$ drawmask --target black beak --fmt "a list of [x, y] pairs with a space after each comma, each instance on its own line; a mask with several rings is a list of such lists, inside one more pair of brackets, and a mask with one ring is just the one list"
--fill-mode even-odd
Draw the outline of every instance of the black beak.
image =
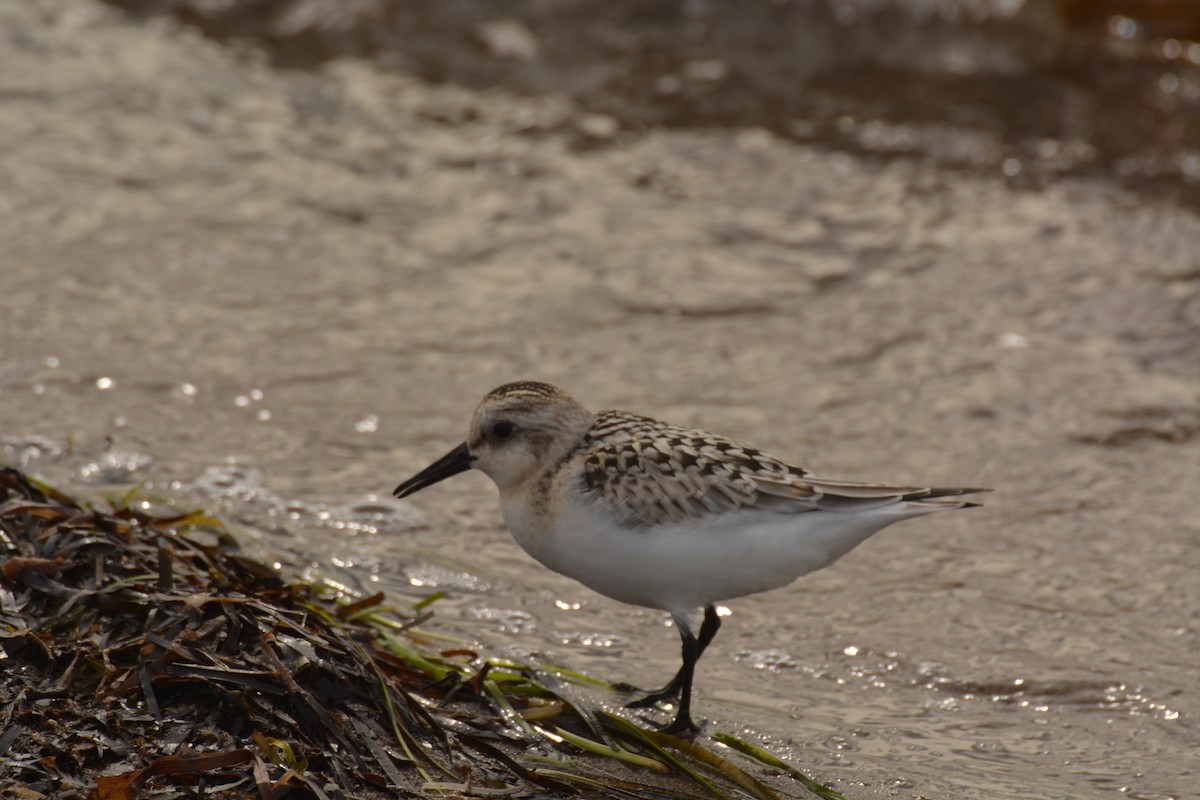
[[466, 443], [463, 443], [428, 467], [413, 477], [402, 483], [392, 493], [398, 498], [404, 498], [422, 489], [465, 471], [471, 469], [473, 460]]

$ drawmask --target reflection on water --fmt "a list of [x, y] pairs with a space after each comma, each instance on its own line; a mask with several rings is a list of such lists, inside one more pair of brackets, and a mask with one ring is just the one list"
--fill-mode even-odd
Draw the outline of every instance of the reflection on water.
[[[897, 651], [879, 651], [844, 639], [831, 646], [804, 641], [794, 649], [776, 646], [742, 648], [704, 662], [700, 704], [720, 724], [749, 718], [777, 731], [786, 719], [804, 731], [802, 739], [778, 740], [747, 727], [742, 733], [769, 748], [818, 768], [824, 763], [853, 773], [902, 749], [907, 765], [915, 752], [932, 759], [948, 752], [978, 765], [981, 773], [958, 787], [956, 796], [975, 797], [980, 780], [1020, 783], [1022, 775], [1058, 762], [1063, 770], [1085, 772], [1098, 791], [1122, 791], [1129, 796], [1173, 798], [1177, 795], [1130, 792], [1124, 782], [1129, 771], [1073, 744], [1070, 730], [1089, 726], [1088, 714], [1105, 728], [1116, 716], [1169, 725], [1182, 715], [1166, 698], [1152, 696], [1144, 686], [1102, 680], [1017, 677], [957, 678], [948, 664], [911, 660]], [[625, 617], [636, 624], [624, 631], [568, 627], [587, 611], [603, 626], [618, 618], [608, 603], [595, 612], [589, 602], [559, 597], [518, 595], [484, 577], [431, 561], [379, 534], [412, 531], [424, 518], [406, 503], [373, 497], [337, 506], [287, 500], [269, 489], [260, 469], [233, 464], [209, 467], [191, 482], [158, 487], [158, 495], [225, 510], [243, 523], [267, 529], [285, 520], [294, 558], [310, 558], [331, 530], [347, 534], [333, 554], [311, 560], [304, 574], [343, 583], [347, 594], [363, 594], [363, 579], [399, 597], [419, 599], [439, 590], [451, 593], [437, 602], [438, 627], [465, 638], [482, 637], [488, 649], [534, 661], [561, 661], [609, 680], [635, 676], [654, 679], [672, 669], [676, 641], [664, 615], [642, 611]], [[110, 469], [96, 469], [97, 461], [76, 459], [64, 444], [38, 437], [7, 437], [2, 440], [3, 456], [47, 474], [58, 468], [81, 482], [105, 485], [131, 477], [150, 462], [120, 450], [112, 451]], [[727, 628], [743, 636], [770, 643], [769, 629], [754, 625], [753, 615], [733, 613]], [[920, 769], [886, 781], [893, 792], [923, 785]], [[805, 698], [832, 692], [845, 693], [846, 705], [818, 708]], [[620, 699], [601, 694], [589, 700], [617, 708]], [[913, 726], [914, 715], [935, 716], [936, 724]], [[1026, 720], [1015, 720], [996, 711], [1028, 713]], [[869, 786], [849, 779], [842, 788]], [[935, 771], [924, 780], [947, 781]], [[612, 664], [632, 660], [618, 671]]]
[[285, 499], [265, 486], [262, 471], [241, 463], [206, 467], [195, 480], [183, 487], [217, 501], [220, 507], [243, 515], [249, 512], [264, 516], [266, 524], [271, 527], [293, 524], [299, 526], [324, 527], [339, 531], [372, 534], [392, 533], [411, 529], [422, 522], [424, 516], [413, 506], [386, 496], [382, 497], [372, 494], [346, 504], [332, 505]]
[[[141, 0], [109, 0], [139, 12], [168, 9], [215, 37], [252, 40], [285, 65], [311, 67], [341, 55], [364, 55], [432, 79], [474, 86], [500, 86], [535, 93], [565, 91], [595, 113], [579, 122], [580, 148], [613, 145], [647, 125], [765, 127], [782, 135], [862, 154], [930, 159], [942, 165], [1000, 173], [1016, 186], [1037, 187], [1064, 175], [1098, 175], [1200, 203], [1200, 14], [1194, 0], [805, 0], [735, 3], [682, 0], [574, 0], [553, 4], [516, 0], [497, 5], [423, 0], [394, 7], [382, 0], [367, 0], [345, 10], [336, 0], [252, 1], [234, 4], [179, 0], [163, 5]], [[303, 5], [304, 12], [288, 16], [289, 5]]]
[[797, 656], [776, 648], [739, 650], [733, 654], [736, 660], [751, 668], [771, 672], [800, 671], [814, 678], [872, 689], [895, 687], [923, 688], [937, 692], [928, 699], [930, 706], [945, 711], [961, 710], [961, 701], [984, 701], [1042, 713], [1069, 707], [1100, 712], [1117, 712], [1133, 716], [1147, 716], [1167, 721], [1179, 719], [1180, 712], [1159, 699], [1148, 697], [1144, 687], [1100, 680], [1046, 680], [1017, 678], [982, 681], [951, 677], [947, 665], [931, 662], [911, 663], [897, 652], [872, 653], [852, 644], [842, 649], [843, 657], [821, 668], [812, 665], [810, 657]]
[[[85, 0], [1, 4], [4, 173], [0, 456], [70, 490], [146, 482], [143, 492], [220, 513], [270, 559], [334, 577], [350, 592], [386, 589], [397, 604], [432, 596], [437, 629], [613, 680], [653, 686], [678, 669], [678, 638], [665, 614], [613, 604], [531, 562], [500, 527], [493, 487], [479, 474], [401, 505], [386, 495], [398, 480], [446, 450], [481, 392], [516, 377], [546, 378], [606, 406], [628, 407], [761, 443], [831, 476], [953, 478], [958, 469], [999, 490], [978, 513], [882, 535], [831, 568], [775, 593], [740, 599], [698, 671], [697, 710], [861, 797], [1183, 796], [1196, 779], [1195, 469], [1200, 219], [1167, 200], [1194, 191], [1196, 40], [1119, 9], [1126, 20], [1064, 23], [1049, 1], [543, 2], [396, 2], [364, 35], [357, 16], [386, 6], [359, 1], [327, 31], [311, 17], [271, 26], [260, 3], [153, 2], [237, 22], [298, 64], [356, 42], [372, 55], [455, 85], [437, 85], [348, 58], [311, 71], [275, 70], [171, 24], [143, 24]], [[1163, 190], [1157, 199], [1112, 189], [1140, 181]], [[476, 31], [482, 10], [499, 8], [508, 22]]]
[[499, 608], [486, 606], [479, 606], [471, 608], [466, 615], [471, 619], [490, 623], [492, 627], [500, 633], [513, 634], [529, 634], [537, 631], [537, 625], [532, 615], [523, 610]]
[[551, 639], [559, 644], [603, 650], [616, 650], [628, 648], [631, 643], [628, 637], [617, 634], [575, 631], [552, 631], [549, 635]]
[[44, 436], [32, 435], [0, 435], [0, 454], [2, 454], [4, 463], [24, 469], [43, 458], [58, 459], [64, 456], [68, 449], [65, 442], [56, 441]]
[[150, 456], [132, 451], [116, 449], [108, 449], [98, 459], [83, 466], [80, 470], [80, 476], [85, 480], [95, 480], [102, 483], [113, 483], [117, 484], [129, 482], [139, 470], [149, 466], [154, 461]]

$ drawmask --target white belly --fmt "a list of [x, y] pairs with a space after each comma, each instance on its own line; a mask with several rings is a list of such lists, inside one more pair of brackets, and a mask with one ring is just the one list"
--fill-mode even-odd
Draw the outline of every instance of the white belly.
[[877, 531], [912, 514], [812, 512], [785, 514], [763, 511], [742, 511], [693, 522], [648, 528], [628, 528], [610, 524], [585, 505], [559, 509], [554, 526], [532, 524], [520, 506], [504, 504], [505, 521], [520, 545], [544, 565], [618, 601], [680, 613], [711, 603], [785, 586], [802, 575], [829, 565]]

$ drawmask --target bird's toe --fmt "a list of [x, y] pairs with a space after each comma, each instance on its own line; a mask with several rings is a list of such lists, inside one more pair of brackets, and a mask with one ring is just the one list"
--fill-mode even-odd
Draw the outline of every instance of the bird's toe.
[[681, 738], [689, 739], [693, 738], [700, 732], [700, 728], [696, 724], [690, 717], [680, 718], [678, 717], [667, 725], [661, 728], [660, 732]]
[[636, 699], [626, 704], [625, 708], [638, 709], [653, 708], [661, 702], [669, 702], [677, 700], [679, 695], [678, 689], [673, 689], [669, 687], [662, 690], [645, 694], [643, 697]]

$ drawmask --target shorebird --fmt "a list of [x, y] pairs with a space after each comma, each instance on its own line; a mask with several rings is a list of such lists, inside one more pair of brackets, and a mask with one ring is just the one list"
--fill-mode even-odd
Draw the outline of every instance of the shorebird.
[[[831, 564], [879, 530], [908, 518], [978, 505], [959, 498], [987, 488], [927, 488], [826, 479], [727, 438], [620, 411], [591, 412], [565, 392], [544, 382], [523, 381], [503, 385], [487, 394], [474, 412], [466, 441], [394, 490], [399, 499], [472, 468], [481, 470], [498, 485], [503, 520], [520, 546], [542, 564], [618, 601], [665, 611], [672, 617], [682, 640], [682, 667], [665, 687], [630, 704], [640, 708], [678, 699], [676, 716], [663, 730], [681, 736], [698, 731], [689, 711], [695, 665], [721, 626], [715, 603], [784, 586], [801, 576]], [[690, 614], [703, 608], [703, 621], [697, 633], [692, 630]]]

